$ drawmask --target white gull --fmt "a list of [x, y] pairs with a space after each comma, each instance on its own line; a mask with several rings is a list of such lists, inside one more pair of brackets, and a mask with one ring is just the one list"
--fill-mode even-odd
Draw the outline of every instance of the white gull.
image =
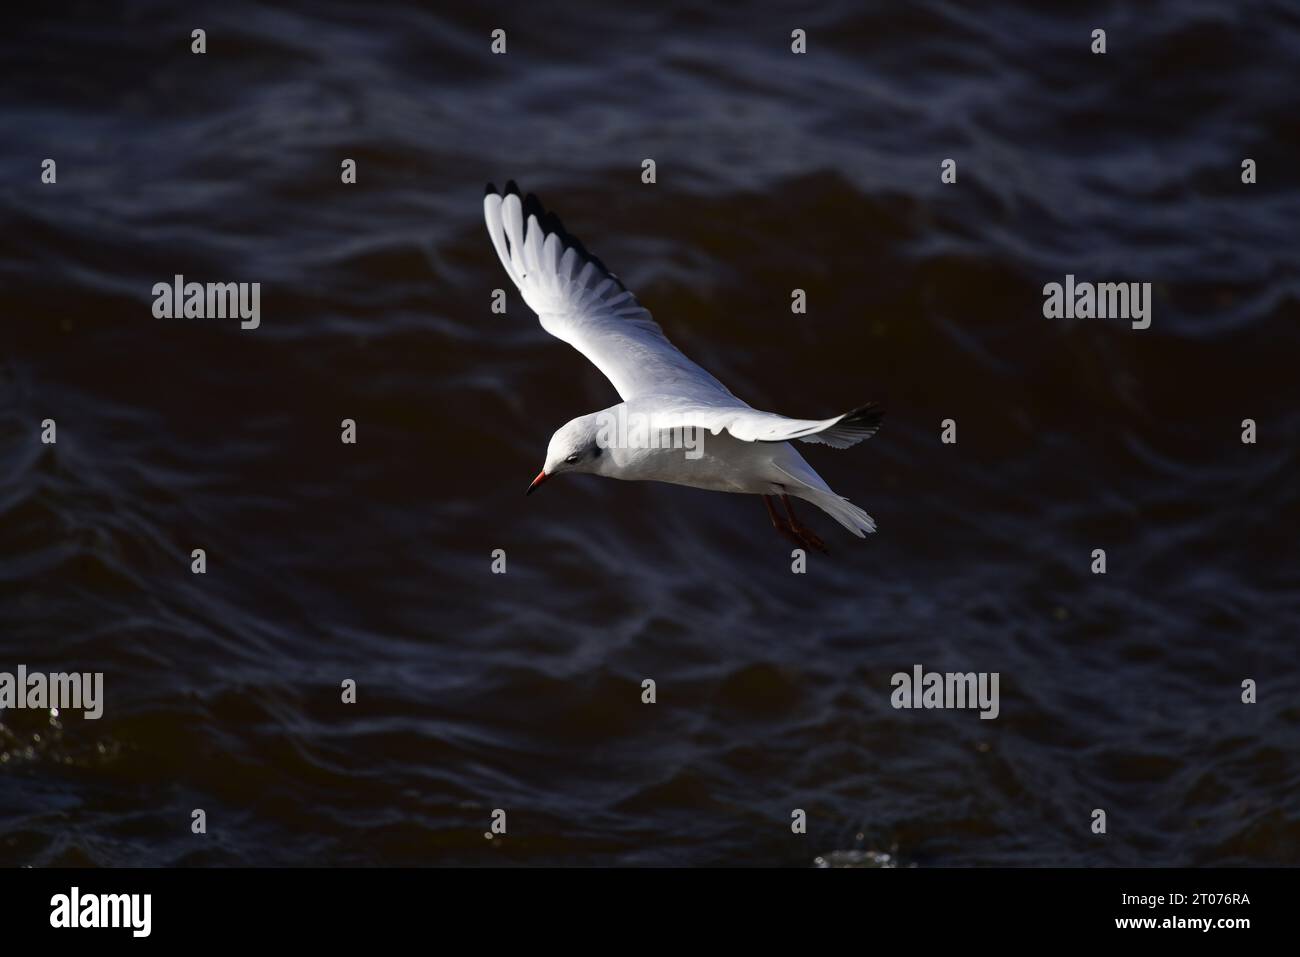
[[[489, 184], [484, 200], [484, 213], [491, 240], [506, 271], [547, 332], [575, 347], [609, 379], [624, 402], [571, 420], [555, 432], [549, 443], [543, 468], [528, 489], [528, 494], [555, 474], [584, 473], [619, 479], [660, 481], [719, 491], [762, 495], [774, 527], [797, 544], [826, 551], [820, 539], [795, 518], [789, 497], [804, 499], [822, 509], [859, 538], [877, 528], [867, 513], [835, 493], [789, 442], [796, 439], [844, 449], [876, 434], [884, 411], [879, 404], [870, 402], [845, 414], [822, 420], [795, 419], [754, 409], [732, 394], [720, 381], [680, 352], [622, 282], [582, 246], [530, 193], [525, 199], [512, 181], [502, 194]], [[787, 514], [780, 516], [773, 504], [779, 496]], [[689, 435], [702, 437], [693, 447]]]

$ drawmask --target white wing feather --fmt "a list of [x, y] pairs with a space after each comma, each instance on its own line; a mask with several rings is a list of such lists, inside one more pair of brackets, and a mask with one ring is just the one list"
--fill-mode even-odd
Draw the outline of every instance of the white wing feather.
[[679, 351], [666, 337], [660, 327], [618, 279], [568, 235], [554, 217], [547, 215], [533, 197], [523, 200], [514, 188], [500, 195], [490, 188], [484, 199], [484, 213], [491, 240], [504, 268], [546, 331], [571, 345], [585, 356], [608, 378], [625, 401], [652, 394], [691, 395], [703, 404], [718, 403], [743, 406], [722, 383]]

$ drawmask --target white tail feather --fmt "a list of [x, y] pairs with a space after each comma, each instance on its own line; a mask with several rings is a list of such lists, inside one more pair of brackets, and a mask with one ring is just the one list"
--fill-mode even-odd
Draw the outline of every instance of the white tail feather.
[[853, 504], [847, 499], [832, 493], [809, 488], [801, 488], [796, 493], [803, 499], [810, 502], [828, 514], [859, 538], [876, 531], [876, 524], [872, 517], [862, 509]]

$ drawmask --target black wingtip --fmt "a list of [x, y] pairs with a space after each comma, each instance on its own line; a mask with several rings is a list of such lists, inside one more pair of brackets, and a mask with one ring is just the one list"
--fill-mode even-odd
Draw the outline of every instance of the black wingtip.
[[849, 412], [837, 423], [837, 427], [847, 427], [857, 430], [869, 431], [873, 435], [881, 426], [886, 409], [884, 401], [871, 401]]
[[491, 181], [486, 184], [484, 196], [493, 195], [499, 195], [499, 194], [495, 186]]
[[540, 224], [543, 224], [547, 213], [543, 205], [536, 195], [530, 192], [522, 199], [522, 211], [525, 222], [528, 220], [529, 216], [536, 216]]
[[512, 179], [507, 181], [505, 189], [499, 193], [493, 183], [487, 184], [487, 194], [497, 194], [504, 198], [512, 194], [519, 196], [522, 203], [522, 212], [525, 223], [530, 216], [536, 216], [544, 234], [556, 234], [566, 248], [571, 246], [583, 260], [592, 262], [602, 273], [615, 281], [621, 289], [627, 289], [622, 280], [605, 265], [599, 258], [591, 254], [580, 241], [565, 228], [561, 219], [554, 213], [546, 209], [538, 197], [534, 193], [523, 194], [516, 182]]

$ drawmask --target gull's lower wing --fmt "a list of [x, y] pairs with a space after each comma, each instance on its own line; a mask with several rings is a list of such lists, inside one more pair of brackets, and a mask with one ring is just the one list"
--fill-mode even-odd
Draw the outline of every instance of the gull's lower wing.
[[725, 430], [737, 439], [750, 442], [784, 442], [797, 440], [828, 445], [835, 448], [847, 448], [874, 435], [878, 431], [885, 411], [880, 403], [871, 402], [844, 414], [822, 420], [800, 420], [754, 409], [741, 405], [698, 405], [687, 399], [669, 396], [649, 397], [643, 402], [631, 405], [630, 410], [647, 409], [648, 429], [660, 431], [686, 427], [706, 429], [715, 434]]
[[484, 214], [491, 240], [504, 268], [546, 331], [576, 348], [606, 376], [625, 401], [651, 394], [691, 395], [703, 402], [739, 402], [718, 380], [679, 351], [621, 281], [564, 229], [557, 217], [546, 212], [533, 194], [523, 197], [512, 180], [501, 194], [490, 183], [484, 198]]

